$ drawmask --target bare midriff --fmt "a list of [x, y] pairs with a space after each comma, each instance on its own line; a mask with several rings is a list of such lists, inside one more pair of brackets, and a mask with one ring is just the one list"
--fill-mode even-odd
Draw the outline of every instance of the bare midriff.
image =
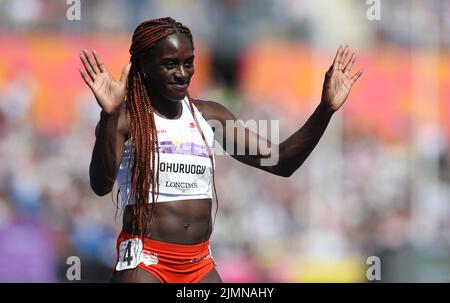
[[[148, 222], [148, 226], [143, 235], [143, 237], [163, 242], [186, 245], [198, 244], [208, 240], [212, 231], [212, 219], [211, 210], [212, 204], [211, 199], [187, 200], [179, 201], [159, 202], [153, 205], [153, 212], [151, 218], [151, 226]], [[141, 235], [140, 227], [133, 228], [133, 211], [134, 205], [127, 205], [124, 211], [123, 218], [123, 231], [130, 234]], [[148, 206], [150, 214], [152, 207], [151, 203]]]

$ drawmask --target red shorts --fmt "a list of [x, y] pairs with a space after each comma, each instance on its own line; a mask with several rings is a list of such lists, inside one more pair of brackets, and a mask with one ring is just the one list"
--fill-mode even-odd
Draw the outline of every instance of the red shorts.
[[193, 245], [183, 245], [168, 243], [140, 237], [135, 235], [128, 234], [122, 231], [117, 240], [117, 263], [114, 271], [119, 271], [136, 268], [140, 268], [145, 270], [150, 273], [162, 282], [171, 283], [194, 283], [198, 282], [205, 276], [216, 266], [211, 254], [209, 241]]

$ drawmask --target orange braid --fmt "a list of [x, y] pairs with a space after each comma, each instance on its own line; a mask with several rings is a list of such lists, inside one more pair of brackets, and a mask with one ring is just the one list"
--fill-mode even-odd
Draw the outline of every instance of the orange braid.
[[[130, 51], [132, 64], [128, 80], [128, 88], [126, 105], [131, 118], [130, 129], [130, 139], [132, 152], [134, 153], [134, 161], [131, 172], [131, 187], [129, 199], [136, 204], [133, 213], [133, 232], [142, 235], [146, 233], [149, 220], [151, 225], [152, 216], [156, 200], [159, 193], [159, 151], [158, 138], [153, 109], [151, 105], [151, 101], [148, 94], [138, 67], [137, 60], [138, 57], [144, 55], [161, 40], [167, 36], [176, 32], [186, 34], [190, 40], [193, 47], [193, 39], [190, 30], [185, 26], [171, 18], [162, 18], [143, 22], [136, 29], [133, 35]], [[198, 128], [207, 147], [211, 161], [214, 165], [213, 156], [199, 125], [196, 117], [190, 97], [189, 97], [191, 110]], [[150, 212], [148, 207], [150, 190], [152, 206]], [[215, 194], [217, 198], [214, 177], [214, 166], [213, 167], [213, 178]]]

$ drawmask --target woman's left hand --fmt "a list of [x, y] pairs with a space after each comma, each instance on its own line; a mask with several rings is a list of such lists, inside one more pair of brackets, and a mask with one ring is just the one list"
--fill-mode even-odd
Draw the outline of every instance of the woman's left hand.
[[349, 74], [356, 58], [355, 54], [353, 53], [348, 62], [344, 65], [347, 56], [349, 52], [348, 46], [344, 47], [340, 46], [334, 59], [333, 65], [330, 68], [326, 73], [323, 88], [321, 102], [333, 112], [337, 111], [345, 102], [350, 92], [352, 87], [362, 74], [363, 70], [361, 69], [349, 79]]

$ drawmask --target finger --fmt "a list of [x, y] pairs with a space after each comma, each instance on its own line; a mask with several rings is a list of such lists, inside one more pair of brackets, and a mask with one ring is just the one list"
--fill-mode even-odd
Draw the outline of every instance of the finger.
[[87, 76], [80, 68], [79, 71], [83, 79], [88, 86], [92, 89], [93, 85], [93, 83], [89, 76]]
[[88, 61], [84, 53], [82, 53], [84, 52], [80, 53], [80, 58], [90, 78], [90, 79], [95, 80], [96, 76], [95, 72], [94, 71]]
[[335, 57], [333, 61], [333, 68], [336, 68], [337, 66], [338, 60], [340, 55], [341, 49], [342, 51], [342, 46], [339, 46], [339, 47], [336, 53]]
[[120, 81], [122, 84], [126, 84], [127, 80], [131, 67], [132, 63], [130, 62], [123, 68], [121, 76]]
[[101, 58], [95, 50], [93, 50], [93, 54], [96, 62], [99, 68], [100, 72], [107, 72], [109, 73]]
[[343, 50], [339, 59], [338, 66], [338, 70], [342, 70], [343, 68], [344, 63], [347, 56], [349, 50], [348, 46], [345, 46]]
[[346, 65], [344, 69], [344, 74], [347, 76], [351, 69], [356, 59], [356, 57], [354, 53], [352, 53], [352, 55], [349, 61]]
[[100, 73], [100, 69], [98, 68], [97, 64], [93, 58], [92, 57], [87, 50], [83, 49], [83, 51], [91, 67], [95, 73], [95, 74], [99, 74]]
[[350, 80], [350, 84], [352, 85], [359, 79], [363, 72], [363, 69], [360, 69]]

